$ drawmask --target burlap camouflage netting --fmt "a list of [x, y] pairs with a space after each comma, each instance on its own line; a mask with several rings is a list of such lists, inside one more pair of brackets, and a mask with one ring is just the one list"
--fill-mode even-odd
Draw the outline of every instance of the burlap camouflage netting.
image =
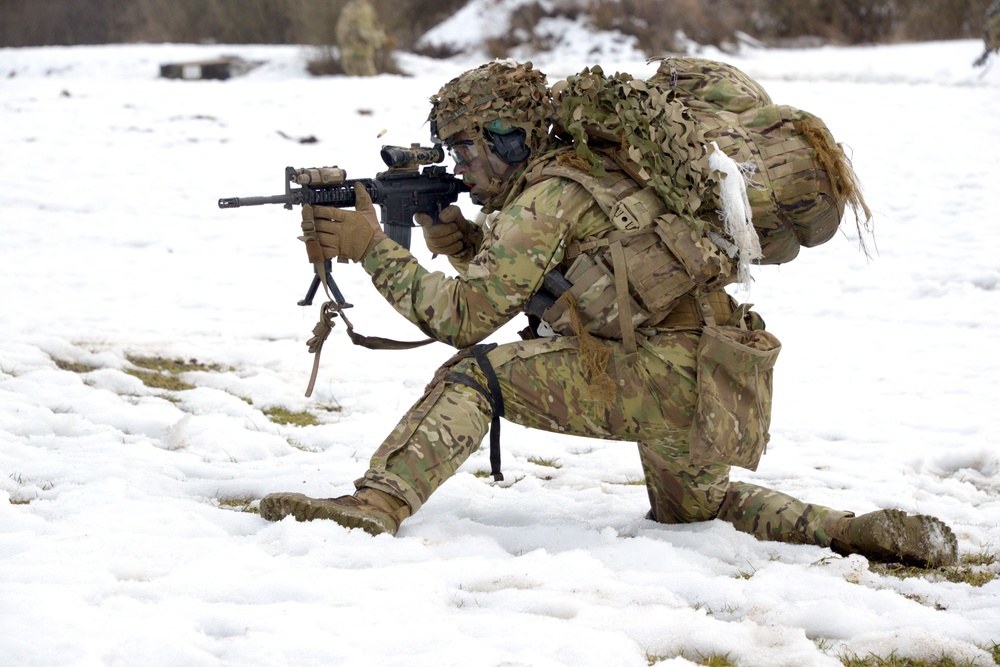
[[608, 77], [600, 67], [588, 68], [553, 86], [557, 126], [554, 133], [570, 135], [577, 154], [589, 164], [592, 174], [603, 175], [605, 154], [638, 182], [653, 188], [671, 212], [681, 218], [698, 235], [729, 236], [718, 215], [727, 207], [719, 183], [728, 176], [717, 171], [710, 153], [717, 148], [734, 160], [733, 169], [744, 174], [753, 220], [763, 251], [762, 264], [781, 263], [794, 259], [800, 246], [813, 247], [833, 237], [847, 205], [867, 224], [871, 217], [848, 159], [821, 119], [791, 106], [775, 105], [760, 84], [729, 64], [693, 57], [666, 57], [650, 80], [639, 80], [624, 72]]
[[705, 221], [696, 215], [703, 202], [699, 194], [711, 189], [704, 133], [688, 107], [680, 101], [672, 100], [666, 91], [625, 74], [607, 77], [598, 65], [568, 78], [556, 87], [558, 103], [558, 121], [564, 130], [572, 136], [577, 153], [591, 164], [594, 174], [602, 175], [601, 157], [590, 149], [595, 140], [625, 152], [626, 159], [638, 166], [638, 177], [651, 185], [673, 212], [684, 219], [698, 232], [704, 231]]

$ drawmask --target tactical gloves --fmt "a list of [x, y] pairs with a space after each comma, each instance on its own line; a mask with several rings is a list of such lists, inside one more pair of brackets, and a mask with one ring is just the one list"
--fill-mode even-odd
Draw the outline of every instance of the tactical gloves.
[[298, 238], [306, 243], [309, 261], [313, 263], [334, 258], [360, 262], [369, 251], [386, 236], [380, 225], [370, 197], [362, 185], [358, 182], [355, 186], [355, 210], [340, 209], [331, 207], [304, 205], [302, 209], [302, 226], [303, 236]]
[[479, 227], [467, 220], [457, 206], [452, 205], [443, 209], [438, 216], [436, 221], [429, 215], [421, 213], [414, 215], [414, 221], [421, 226], [427, 247], [433, 254], [459, 257], [466, 255], [471, 256], [477, 249], [482, 238], [482, 233]]

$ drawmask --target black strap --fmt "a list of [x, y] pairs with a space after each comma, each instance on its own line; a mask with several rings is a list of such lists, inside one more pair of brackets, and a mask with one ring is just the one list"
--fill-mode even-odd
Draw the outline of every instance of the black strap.
[[493, 368], [487, 357], [488, 353], [497, 347], [496, 343], [474, 345], [469, 350], [487, 379], [488, 392], [476, 380], [465, 374], [453, 372], [446, 375], [446, 380], [467, 386], [475, 390], [485, 397], [490, 406], [492, 413], [492, 419], [490, 429], [490, 454], [491, 474], [495, 481], [503, 481], [504, 477], [501, 471], [500, 432], [500, 418], [504, 416], [504, 405], [499, 381]]

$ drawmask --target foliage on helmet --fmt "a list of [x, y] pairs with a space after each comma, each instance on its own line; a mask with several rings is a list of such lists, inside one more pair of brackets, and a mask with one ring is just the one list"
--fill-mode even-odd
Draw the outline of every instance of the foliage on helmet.
[[432, 109], [429, 117], [436, 140], [444, 140], [464, 130], [474, 137], [481, 136], [486, 131], [498, 134], [506, 134], [519, 127], [526, 132], [526, 142], [535, 154], [547, 141], [553, 113], [553, 107], [545, 76], [530, 63], [519, 64], [509, 60], [491, 62], [466, 72], [444, 85], [437, 94], [430, 98]]

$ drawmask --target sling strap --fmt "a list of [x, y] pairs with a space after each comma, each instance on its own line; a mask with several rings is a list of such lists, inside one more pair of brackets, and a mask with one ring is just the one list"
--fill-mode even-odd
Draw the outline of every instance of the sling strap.
[[494, 481], [503, 481], [504, 477], [501, 471], [500, 432], [500, 418], [504, 416], [504, 404], [500, 384], [493, 367], [488, 358], [488, 353], [497, 347], [496, 343], [474, 345], [468, 349], [468, 354], [474, 358], [486, 378], [488, 389], [484, 387], [472, 377], [464, 373], [452, 372], [446, 376], [446, 380], [472, 388], [483, 396], [490, 406], [492, 414], [489, 436], [490, 444], [490, 457], [491, 471]]
[[[329, 276], [320, 254], [314, 265], [317, 276], [322, 276], [320, 281], [329, 299], [321, 305], [319, 321], [312, 331], [313, 335], [307, 342], [308, 351], [314, 355], [313, 365], [305, 396], [311, 397], [318, 374], [320, 357], [323, 346], [335, 324], [334, 319], [339, 316], [345, 323], [348, 335], [353, 344], [373, 350], [402, 350], [420, 347], [436, 341], [430, 338], [419, 341], [399, 341], [382, 337], [366, 336], [356, 332], [344, 310], [349, 307], [338, 290], [328, 282]], [[316, 240], [310, 238], [306, 241], [307, 251]], [[314, 252], [310, 250], [310, 258], [314, 258]]]

